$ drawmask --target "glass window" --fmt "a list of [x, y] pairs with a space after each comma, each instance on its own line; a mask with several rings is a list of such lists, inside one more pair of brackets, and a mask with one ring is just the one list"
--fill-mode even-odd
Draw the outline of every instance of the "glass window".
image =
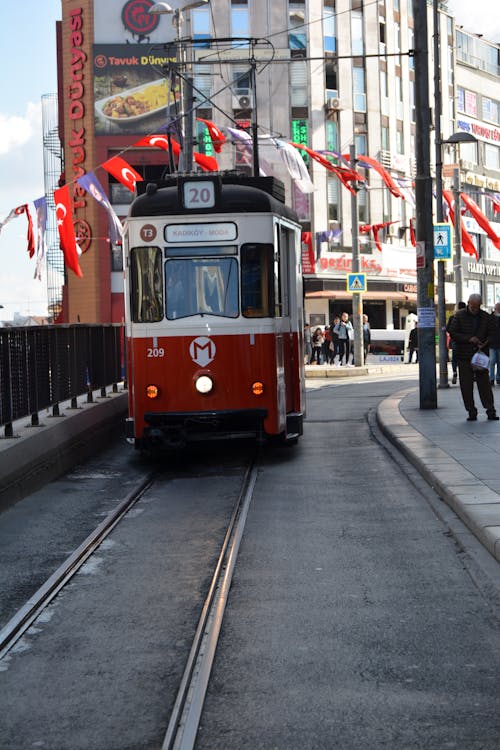
[[324, 7], [323, 12], [323, 25], [324, 47], [324, 51], [332, 53], [336, 52], [337, 47], [336, 42], [336, 18], [334, 8], [328, 7]]
[[353, 67], [353, 83], [354, 105], [354, 110], [358, 112], [366, 112], [366, 99], [365, 76], [364, 68], [360, 67]]
[[473, 116], [477, 116], [477, 97], [476, 93], [466, 90], [465, 93], [465, 109], [466, 113]]
[[206, 48], [210, 47], [210, 17], [208, 8], [191, 9], [191, 20], [193, 37], [197, 42], [194, 47], [201, 48]]
[[[231, 36], [234, 37], [246, 38], [250, 36], [249, 13], [247, 6], [237, 5], [233, 3], [231, 7]], [[239, 47], [247, 45], [243, 42], [237, 40], [233, 45]]]
[[457, 111], [460, 112], [465, 112], [465, 90], [461, 87], [457, 87], [456, 92], [456, 101]]
[[327, 189], [328, 193], [328, 217], [329, 221], [338, 221], [340, 216], [339, 195], [339, 180], [335, 177], [328, 177]]
[[291, 107], [307, 107], [308, 97], [307, 66], [305, 61], [297, 61], [291, 62], [289, 66], [290, 73], [291, 95]]
[[238, 294], [237, 263], [235, 258], [206, 258], [199, 258], [168, 260], [165, 267], [166, 285], [166, 310], [168, 319], [173, 320], [199, 314], [232, 317], [238, 317]]
[[490, 144], [486, 143], [484, 145], [484, 166], [489, 169], [496, 170], [500, 170], [500, 147]]
[[355, 11], [353, 10], [351, 14], [351, 36], [352, 40], [351, 47], [351, 53], [354, 55], [363, 55], [364, 51], [363, 26], [363, 16], [361, 12]]
[[138, 247], [131, 250], [130, 258], [131, 306], [132, 320], [137, 323], [156, 322], [163, 320], [163, 295], [162, 272], [162, 250], [157, 247]]
[[274, 275], [273, 271], [274, 253], [273, 244], [244, 244], [241, 248], [241, 284], [242, 314], [246, 317], [257, 318], [274, 317]]
[[383, 150], [390, 150], [389, 147], [390, 142], [389, 137], [389, 128], [386, 126], [381, 126], [381, 146]]
[[307, 45], [305, 17], [305, 7], [303, 3], [291, 2], [289, 4], [289, 49], [296, 49], [305, 50]]

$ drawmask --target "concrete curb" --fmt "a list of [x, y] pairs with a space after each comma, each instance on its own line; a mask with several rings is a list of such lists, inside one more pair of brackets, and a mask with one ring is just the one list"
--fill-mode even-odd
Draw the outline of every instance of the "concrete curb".
[[416, 389], [412, 388], [397, 392], [380, 403], [377, 410], [377, 421], [380, 428], [386, 436], [405, 456], [440, 496], [454, 511], [499, 563], [500, 561], [500, 496], [485, 484], [476, 476], [467, 470], [455, 459], [409, 424], [400, 412], [400, 402]]
[[4, 508], [57, 477], [87, 457], [105, 443], [111, 433], [119, 427], [126, 414], [128, 397], [127, 392], [111, 393], [105, 398], [100, 398], [92, 403], [80, 403], [77, 409], [61, 409], [61, 417], [41, 417], [41, 425], [36, 427], [20, 425], [15, 431], [16, 438], [0, 440], [0, 508]]

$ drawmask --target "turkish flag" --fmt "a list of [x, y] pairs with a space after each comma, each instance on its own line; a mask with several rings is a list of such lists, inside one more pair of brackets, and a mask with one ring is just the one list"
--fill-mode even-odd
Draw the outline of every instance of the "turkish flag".
[[[462, 247], [465, 252], [473, 256], [478, 260], [479, 258], [478, 252], [471, 237], [466, 230], [460, 211], [458, 219], [460, 222]], [[455, 202], [453, 193], [449, 191], [444, 190], [442, 191], [443, 197], [448, 205], [449, 213], [452, 223], [455, 225], [456, 218], [455, 213]]]
[[60, 241], [60, 247], [64, 255], [65, 265], [73, 271], [79, 277], [83, 276], [78, 260], [78, 252], [72, 216], [72, 209], [68, 184], [54, 191], [54, 199], [56, 210], [56, 215], [57, 225]]
[[459, 195], [469, 211], [477, 222], [486, 233], [496, 248], [500, 251], [500, 236], [497, 235], [491, 226], [486, 216], [480, 209], [476, 202], [468, 195], [464, 192]]
[[134, 142], [134, 147], [153, 147], [160, 148], [166, 151], [170, 150], [169, 149], [169, 141], [168, 136], [160, 134], [152, 134], [144, 137], [135, 143]]
[[136, 182], [143, 181], [142, 176], [130, 165], [121, 157], [117, 156], [105, 161], [101, 166], [105, 169], [132, 192], [135, 190]]

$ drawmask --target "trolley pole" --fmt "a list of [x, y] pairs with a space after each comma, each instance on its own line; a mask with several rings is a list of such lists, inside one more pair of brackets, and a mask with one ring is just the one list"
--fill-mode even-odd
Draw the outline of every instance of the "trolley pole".
[[[362, 366], [364, 363], [363, 334], [362, 323], [362, 296], [360, 292], [352, 292], [352, 299], [353, 322], [354, 334], [354, 366]], [[358, 212], [357, 189], [355, 186], [351, 201], [352, 246], [352, 273], [360, 273], [359, 241], [358, 224]], [[350, 166], [354, 171], [356, 168], [355, 145], [350, 145]]]
[[413, 0], [415, 43], [415, 83], [416, 137], [416, 178], [415, 183], [416, 213], [417, 267], [417, 299], [419, 355], [419, 393], [421, 409], [437, 409], [435, 333], [436, 312], [434, 305], [434, 258], [432, 181], [430, 171], [430, 124], [428, 51], [427, 30], [427, 0]]

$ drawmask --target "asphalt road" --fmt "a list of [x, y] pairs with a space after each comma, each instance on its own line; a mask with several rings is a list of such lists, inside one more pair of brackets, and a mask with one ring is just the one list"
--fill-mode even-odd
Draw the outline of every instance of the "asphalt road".
[[[373, 436], [367, 417], [379, 400], [407, 383], [366, 380], [311, 389], [305, 433], [297, 447], [264, 452], [229, 599], [196, 748], [201, 749], [297, 750], [422, 749], [492, 750], [498, 748], [498, 625], [487, 589], [478, 586], [462, 553], [434, 511], [426, 490], [404, 463], [399, 466]], [[178, 680], [247, 454], [246, 448], [230, 447], [190, 453], [182, 462], [163, 471], [156, 485], [116, 529], [95, 558], [73, 580], [0, 667], [0, 745], [8, 750], [129, 750], [160, 748]], [[47, 570], [116, 503], [143, 468], [119, 444], [0, 516], [0, 561], [9, 563], [0, 581], [0, 593], [11, 611], [16, 602], [8, 581], [15, 580], [18, 593], [28, 590], [39, 566]], [[21, 572], [24, 558], [30, 559], [30, 574]]]

